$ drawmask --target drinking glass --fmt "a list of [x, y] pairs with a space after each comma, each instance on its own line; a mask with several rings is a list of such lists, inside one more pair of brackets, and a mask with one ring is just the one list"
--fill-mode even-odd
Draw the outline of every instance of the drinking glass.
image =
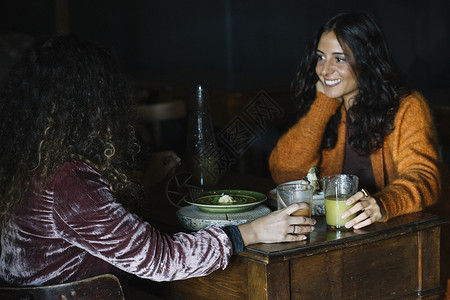
[[353, 206], [346, 205], [346, 200], [357, 192], [359, 179], [357, 176], [348, 174], [337, 174], [324, 177], [322, 181], [324, 193], [325, 212], [327, 228], [333, 230], [348, 230], [345, 226], [345, 224], [356, 216], [356, 214], [354, 214], [345, 219], [340, 218], [343, 213]]
[[295, 211], [292, 215], [296, 215], [305, 216], [311, 217], [311, 211], [314, 187], [307, 183], [301, 183], [295, 184], [285, 183], [287, 184], [282, 184], [277, 187], [277, 205], [278, 209], [286, 207], [294, 203], [303, 202], [307, 203], [309, 206], [309, 208]]

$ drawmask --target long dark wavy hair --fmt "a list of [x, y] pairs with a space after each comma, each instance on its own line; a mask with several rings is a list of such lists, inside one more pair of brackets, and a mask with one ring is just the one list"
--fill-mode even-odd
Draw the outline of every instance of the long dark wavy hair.
[[12, 70], [6, 79], [0, 92], [0, 226], [4, 226], [29, 189], [32, 179], [37, 180], [43, 188], [48, 178], [67, 160], [76, 159], [86, 162], [95, 168], [109, 180], [111, 191], [124, 198], [136, 195], [137, 189], [127, 174], [132, 167], [135, 155], [140, 151], [132, 125], [131, 102], [131, 91], [115, 57], [108, 49], [73, 35], [44, 38], [37, 42], [26, 52], [21, 60]]
[[[370, 154], [381, 147], [385, 136], [393, 131], [393, 123], [401, 100], [411, 92], [405, 80], [396, 65], [389, 50], [384, 34], [380, 28], [370, 16], [362, 12], [342, 12], [333, 17], [321, 27], [307, 47], [306, 53], [302, 60], [297, 73], [291, 85], [291, 95], [298, 106], [300, 115], [304, 115], [309, 109], [316, 96], [316, 83], [319, 79], [315, 71], [318, 57], [316, 53], [319, 41], [323, 33], [334, 32], [343, 50], [350, 50], [354, 57], [350, 62], [352, 69], [356, 75], [359, 92], [355, 99], [354, 103], [348, 111], [347, 121], [351, 129], [352, 134], [349, 138], [350, 145], [360, 154]], [[335, 148], [337, 139], [337, 127], [341, 117], [340, 109], [328, 122], [326, 132], [322, 141], [322, 148], [327, 149]]]

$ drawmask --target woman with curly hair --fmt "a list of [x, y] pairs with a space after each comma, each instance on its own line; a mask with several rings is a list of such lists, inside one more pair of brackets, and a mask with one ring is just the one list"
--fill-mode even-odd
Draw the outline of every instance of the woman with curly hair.
[[165, 281], [205, 275], [217, 269], [226, 267], [232, 254], [241, 251], [245, 245], [260, 242], [300, 241], [306, 238], [305, 234], [313, 230], [314, 219], [289, 215], [302, 205], [294, 205], [246, 224], [221, 228], [212, 226], [195, 233], [179, 233], [171, 235], [160, 232], [137, 216], [127, 211], [120, 202], [135, 199], [139, 189], [130, 176], [139, 147], [132, 125], [130, 92], [116, 60], [107, 49], [72, 35], [43, 39], [32, 47], [8, 76], [1, 91], [0, 106], [0, 211], [1, 239], [0, 278], [14, 285], [39, 285], [68, 282], [104, 273], [122, 274], [129, 273], [157, 281]]
[[342, 215], [343, 219], [358, 212], [362, 213], [344, 225], [348, 228], [358, 229], [379, 221], [385, 221], [397, 216], [421, 210], [437, 202], [441, 188], [440, 165], [437, 149], [437, 139], [429, 109], [422, 95], [408, 87], [397, 68], [390, 53], [382, 31], [372, 18], [361, 12], [345, 12], [332, 17], [318, 32], [315, 38], [308, 47], [292, 85], [293, 98], [298, 101], [299, 110], [302, 115], [299, 121], [280, 138], [269, 159], [269, 165], [274, 180], [278, 183], [304, 178], [311, 166], [316, 166], [321, 177], [334, 174], [344, 173], [357, 175], [360, 179], [359, 186], [365, 188], [347, 200], [347, 205], [356, 204]]

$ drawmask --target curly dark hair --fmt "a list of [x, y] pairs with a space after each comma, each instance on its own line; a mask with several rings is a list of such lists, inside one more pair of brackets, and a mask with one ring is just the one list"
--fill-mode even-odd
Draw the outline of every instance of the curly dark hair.
[[109, 180], [111, 190], [123, 197], [136, 195], [137, 189], [127, 175], [133, 166], [134, 158], [140, 149], [132, 125], [131, 102], [131, 90], [115, 56], [106, 48], [73, 35], [65, 35], [41, 39], [28, 50], [6, 78], [0, 93], [0, 226], [4, 226], [15, 209], [26, 193], [33, 178], [38, 180], [43, 188], [47, 179], [67, 160], [76, 159], [84, 161], [94, 167]]
[[[342, 12], [333, 17], [325, 23], [315, 35], [315, 37], [307, 46], [306, 53], [301, 62], [297, 73], [291, 85], [291, 96], [297, 104], [301, 116], [307, 113], [316, 96], [316, 83], [319, 79], [315, 71], [318, 57], [316, 53], [319, 41], [323, 33], [333, 32], [344, 50], [349, 49], [353, 54], [353, 58], [350, 62], [352, 68], [356, 75], [359, 92], [348, 112], [351, 117], [347, 121], [352, 131], [349, 141], [350, 145], [360, 154], [370, 154], [382, 146], [384, 137], [393, 130], [393, 123], [401, 100], [408, 95], [411, 91], [402, 75], [395, 64], [382, 31], [372, 18], [364, 12]], [[341, 115], [339, 110], [328, 122], [326, 131], [322, 141], [322, 148], [331, 149], [336, 145], [337, 137], [337, 125], [340, 121]]]

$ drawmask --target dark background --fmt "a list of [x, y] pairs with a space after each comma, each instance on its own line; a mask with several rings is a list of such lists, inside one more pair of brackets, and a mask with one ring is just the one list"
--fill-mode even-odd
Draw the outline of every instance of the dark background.
[[[346, 0], [336, 1], [297, 0], [265, 1], [210, 0], [206, 1], [86, 0], [66, 0], [69, 7], [68, 23], [70, 30], [114, 48], [126, 70], [134, 77], [183, 85], [198, 82], [210, 84], [214, 88], [234, 91], [267, 89], [288, 86], [306, 45], [315, 30], [327, 19], [341, 10], [362, 9], [372, 14], [384, 30], [398, 65], [406, 73], [411, 84], [423, 92], [447, 88], [450, 84], [450, 31], [450, 1], [444, 0], [422, 1], [415, 0], [373, 1]], [[55, 33], [55, 0], [15, 0], [0, 3], [0, 29], [2, 34], [16, 32], [37, 36]]]
[[[285, 108], [287, 117], [282, 117], [283, 124], [272, 124], [239, 161], [239, 168], [244, 171], [270, 177], [267, 167], [268, 156], [282, 133], [294, 122], [292, 104], [288, 99], [289, 86], [307, 43], [321, 24], [340, 11], [357, 9], [366, 11], [374, 17], [386, 34], [393, 55], [412, 87], [423, 93], [431, 104], [450, 106], [450, 1], [446, 0], [385, 0], [371, 1], [349, 0], [332, 1], [302, 0], [259, 1], [215, 0], [189, 1], [172, 0], [162, 1], [139, 0], [16, 0], [0, 2], [0, 72], [5, 72], [7, 68], [6, 58], [14, 53], [11, 48], [19, 48], [26, 44], [10, 37], [17, 34], [34, 37], [67, 31], [76, 33], [110, 47], [114, 50], [131, 79], [152, 85], [172, 87], [186, 87], [196, 83], [206, 84], [222, 94], [213, 98], [214, 121], [221, 126], [241, 112], [243, 106], [255, 96], [258, 91], [264, 90]], [[165, 126], [163, 134], [168, 137], [167, 148], [173, 149], [183, 158], [186, 124], [178, 122]], [[445, 161], [450, 162], [450, 150], [446, 147], [441, 150]], [[440, 137], [445, 141], [449, 137]]]

